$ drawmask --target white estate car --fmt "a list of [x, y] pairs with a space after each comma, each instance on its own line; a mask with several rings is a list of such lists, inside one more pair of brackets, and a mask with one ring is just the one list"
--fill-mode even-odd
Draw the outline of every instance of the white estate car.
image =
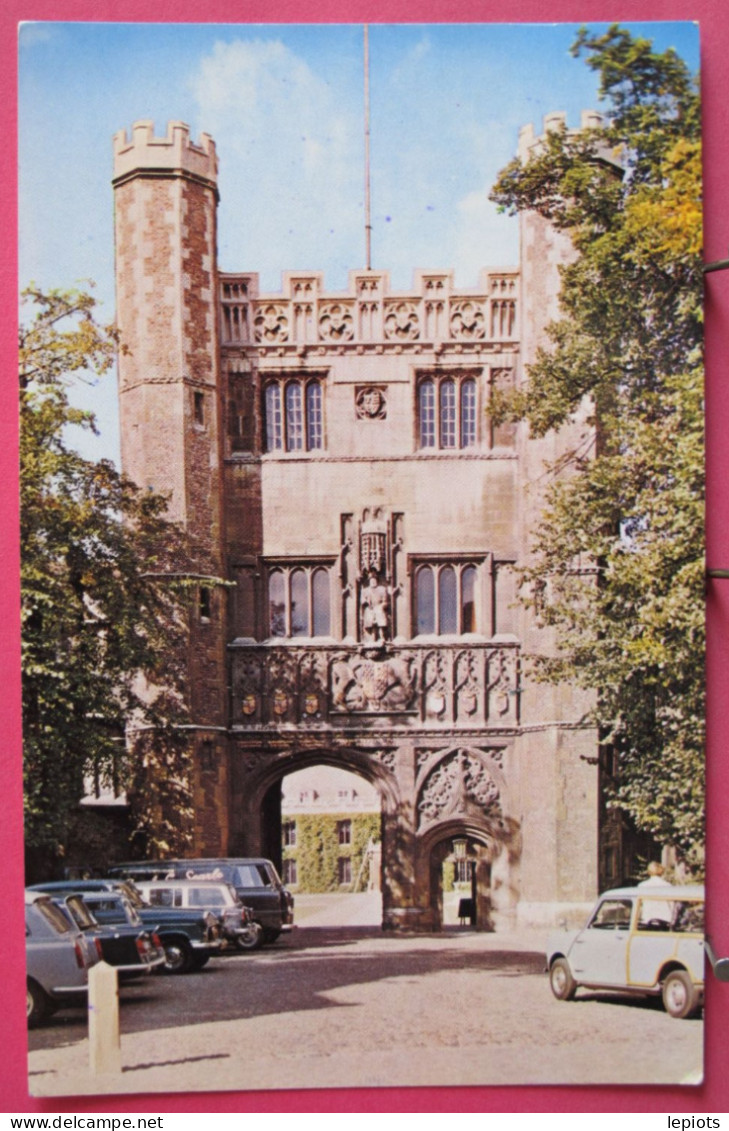
[[696, 1014], [703, 1003], [704, 981], [704, 888], [700, 885], [648, 884], [611, 890], [601, 896], [583, 928], [576, 931], [561, 930], [551, 935], [547, 948], [547, 968], [552, 991], [559, 1000], [571, 1000], [579, 987], [613, 990], [641, 995], [661, 995], [665, 1009], [672, 1017], [683, 1018]]

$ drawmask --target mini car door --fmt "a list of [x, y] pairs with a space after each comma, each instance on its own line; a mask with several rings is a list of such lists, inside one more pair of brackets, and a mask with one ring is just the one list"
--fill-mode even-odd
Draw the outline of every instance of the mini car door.
[[674, 901], [661, 901], [649, 894], [641, 898], [636, 919], [635, 932], [631, 939], [629, 954], [629, 985], [651, 987], [656, 985], [663, 965], [670, 960], [678, 961], [687, 969], [695, 982], [703, 982], [703, 945], [704, 911], [703, 901], [682, 899], [678, 888]]
[[598, 985], [625, 985], [627, 980], [627, 964], [631, 917], [633, 905], [631, 900], [605, 899], [598, 904], [586, 927], [577, 935], [570, 950], [569, 958], [576, 979], [581, 982]]

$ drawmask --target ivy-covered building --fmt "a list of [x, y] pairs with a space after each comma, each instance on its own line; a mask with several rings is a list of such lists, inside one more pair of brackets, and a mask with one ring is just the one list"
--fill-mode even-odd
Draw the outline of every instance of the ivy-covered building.
[[282, 875], [287, 886], [298, 892], [355, 892], [380, 890], [381, 848], [381, 807], [378, 792], [364, 780], [326, 766], [292, 774], [284, 780], [281, 805], [282, 821]]

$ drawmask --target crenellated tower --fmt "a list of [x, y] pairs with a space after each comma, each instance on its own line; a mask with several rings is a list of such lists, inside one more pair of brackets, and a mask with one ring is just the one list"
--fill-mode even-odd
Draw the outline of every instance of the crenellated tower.
[[[526, 682], [522, 698], [523, 754], [531, 770], [523, 779], [523, 801], [525, 816], [522, 899], [526, 905], [537, 903], [545, 890], [558, 889], [568, 898], [578, 897], [598, 873], [599, 829], [600, 822], [597, 754], [594, 730], [578, 725], [592, 707], [592, 696], [568, 683], [542, 684]], [[576, 253], [568, 231], [561, 230], [536, 211], [520, 212], [520, 277], [523, 297], [519, 381], [524, 382], [540, 348], [551, 349], [546, 328], [562, 316], [559, 302], [562, 269], [575, 261]], [[575, 451], [589, 458], [595, 447], [594, 413], [588, 400], [558, 429], [552, 429], [540, 438], [521, 432], [519, 454], [521, 493], [519, 513], [519, 557], [522, 564], [528, 563], [533, 532], [542, 519], [545, 502], [544, 492], [553, 479], [545, 469], [564, 462], [564, 474], [570, 474], [569, 452]], [[571, 135], [603, 126], [601, 114], [583, 109], [578, 130], [568, 128], [565, 112], [545, 114], [540, 135], [531, 123], [520, 129], [518, 156], [523, 165], [540, 153], [550, 132], [564, 131]], [[555, 630], [537, 626], [530, 612], [522, 609], [518, 631], [526, 652], [557, 654], [559, 643]], [[541, 799], [547, 798], [558, 817], [551, 837], [543, 842], [529, 834]], [[601, 146], [595, 159], [621, 176], [623, 170], [612, 152]]]
[[188, 672], [197, 764], [195, 796], [197, 848], [218, 851], [224, 847], [225, 750], [217, 743], [225, 719], [224, 590], [209, 583], [224, 573], [219, 361], [217, 311], [217, 160], [214, 142], [204, 133], [199, 144], [192, 143], [187, 124], [171, 121], [165, 137], [155, 137], [153, 122], [135, 122], [130, 139], [124, 129], [114, 136], [114, 169], [117, 317], [123, 347], [118, 361], [123, 471], [139, 485], [169, 497], [169, 516], [192, 535], [196, 557], [192, 571], [201, 584], [191, 603], [191, 636]]

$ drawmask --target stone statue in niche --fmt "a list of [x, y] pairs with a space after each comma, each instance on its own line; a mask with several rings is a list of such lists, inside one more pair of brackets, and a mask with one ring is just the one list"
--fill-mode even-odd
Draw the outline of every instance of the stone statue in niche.
[[389, 637], [389, 626], [390, 604], [388, 591], [375, 572], [370, 572], [367, 584], [363, 586], [360, 601], [362, 617], [362, 640], [366, 643], [384, 643]]

